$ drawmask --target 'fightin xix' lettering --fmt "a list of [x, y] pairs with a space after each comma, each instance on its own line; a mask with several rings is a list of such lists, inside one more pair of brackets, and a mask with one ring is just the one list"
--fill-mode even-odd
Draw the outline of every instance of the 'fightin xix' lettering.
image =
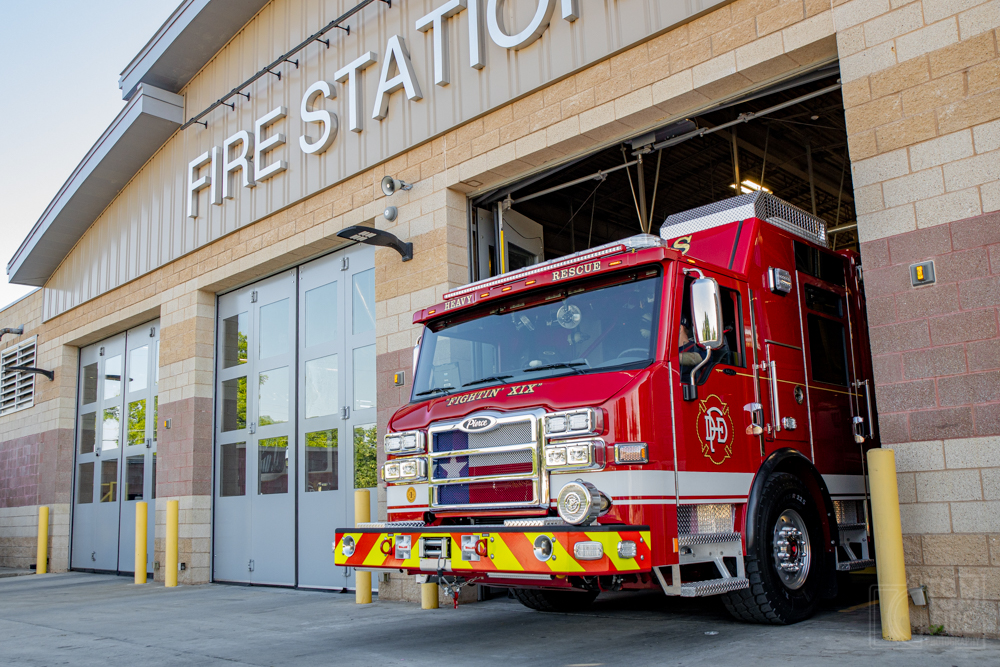
[[459, 396], [449, 397], [446, 402], [447, 406], [463, 404], [470, 402], [497, 397], [503, 389], [509, 390], [505, 397], [534, 393], [535, 389], [543, 383], [532, 383], [526, 384], [494, 388], [473, 392]]

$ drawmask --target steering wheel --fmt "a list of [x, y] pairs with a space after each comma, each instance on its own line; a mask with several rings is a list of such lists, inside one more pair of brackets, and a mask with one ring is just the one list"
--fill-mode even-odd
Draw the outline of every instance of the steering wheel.
[[628, 353], [633, 352], [639, 352], [645, 355], [648, 355], [648, 349], [644, 348], [629, 348], [623, 351], [615, 358], [621, 358], [628, 355]]

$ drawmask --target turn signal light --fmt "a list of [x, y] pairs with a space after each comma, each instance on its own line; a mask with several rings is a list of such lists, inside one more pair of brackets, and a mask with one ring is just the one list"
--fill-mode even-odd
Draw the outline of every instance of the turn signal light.
[[633, 464], [637, 463], [644, 464], [649, 462], [648, 451], [648, 445], [645, 443], [615, 443], [615, 464]]

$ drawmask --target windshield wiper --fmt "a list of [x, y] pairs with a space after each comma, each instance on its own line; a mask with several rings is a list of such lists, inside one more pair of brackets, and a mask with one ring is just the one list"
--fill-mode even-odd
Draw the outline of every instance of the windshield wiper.
[[466, 387], [484, 383], [492, 381], [500, 381], [514, 377], [511, 375], [495, 375], [471, 381], [466, 383], [461, 386]]
[[580, 362], [563, 362], [550, 364], [541, 366], [522, 369], [522, 372], [535, 372], [553, 369], [566, 368], [571, 369], [577, 373], [581, 372], [576, 367], [588, 364], [582, 361]]
[[456, 390], [452, 387], [436, 387], [431, 389], [414, 394], [414, 396], [422, 396], [442, 392], [447, 395]]

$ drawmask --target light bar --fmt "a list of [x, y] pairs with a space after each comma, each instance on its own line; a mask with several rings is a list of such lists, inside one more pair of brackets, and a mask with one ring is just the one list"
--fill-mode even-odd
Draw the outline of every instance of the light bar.
[[482, 289], [487, 289], [519, 280], [523, 278], [580, 262], [622, 252], [626, 249], [625, 244], [619, 243], [609, 244], [610, 247], [603, 246], [595, 250], [582, 254], [578, 253], [559, 260], [553, 260], [528, 267], [490, 279], [472, 283], [443, 295], [443, 299], [447, 300]]

